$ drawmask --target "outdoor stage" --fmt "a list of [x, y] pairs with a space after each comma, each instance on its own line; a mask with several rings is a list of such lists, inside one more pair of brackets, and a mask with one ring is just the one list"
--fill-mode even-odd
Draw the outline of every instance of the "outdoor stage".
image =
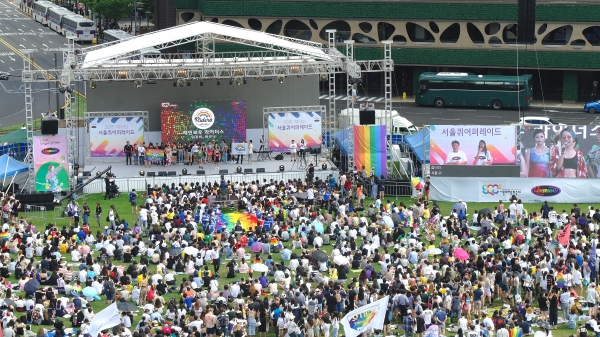
[[[92, 162], [83, 168], [84, 172], [91, 171], [92, 178], [97, 172], [105, 170], [108, 166], [112, 167], [111, 172], [116, 176], [115, 180], [121, 191], [129, 191], [133, 189], [144, 191], [148, 185], [176, 184], [198, 182], [219, 182], [221, 175], [228, 181], [247, 182], [254, 180], [267, 180], [286, 181], [292, 179], [306, 179], [306, 169], [299, 169], [297, 161], [295, 165], [286, 155], [283, 160], [254, 161], [251, 165], [247, 163], [245, 158], [244, 164], [219, 163], [219, 169], [215, 168], [214, 164], [205, 164], [202, 169], [195, 165], [180, 165], [162, 166], [154, 165], [149, 168], [138, 165], [126, 165], [124, 160], [117, 162]], [[331, 173], [337, 178], [339, 172], [331, 167], [331, 163], [318, 156], [315, 168], [315, 177], [326, 179]], [[84, 193], [104, 193], [104, 179], [97, 179], [84, 187]], [[310, 156], [313, 161], [308, 161], [309, 157], [307, 155], [307, 164], [315, 163], [314, 156]], [[238, 166], [242, 167], [242, 173], [235, 173]], [[266, 172], [260, 173], [256, 172], [258, 168], [263, 168]], [[197, 174], [198, 170], [205, 170], [205, 175]], [[252, 173], [244, 173], [244, 169], [252, 169]], [[327, 170], [322, 169], [322, 163], [327, 164]], [[220, 174], [220, 170], [228, 170], [226, 174]], [[183, 168], [187, 169], [187, 175], [182, 174]], [[140, 176], [140, 170], [144, 170], [145, 176]], [[280, 165], [284, 165], [284, 171], [279, 170]], [[156, 176], [149, 176], [148, 173], [154, 173]], [[165, 172], [164, 175], [159, 176], [160, 172]], [[89, 181], [87, 176], [83, 182]]]

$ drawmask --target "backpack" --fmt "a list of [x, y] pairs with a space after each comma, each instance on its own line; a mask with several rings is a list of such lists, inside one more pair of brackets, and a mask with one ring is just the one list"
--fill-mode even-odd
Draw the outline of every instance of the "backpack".
[[498, 316], [493, 320], [495, 329], [500, 329], [505, 322], [504, 318], [502, 316]]
[[225, 314], [223, 314], [219, 316], [218, 319], [219, 326], [222, 328], [224, 327], [228, 327], [229, 323], [229, 320], [227, 315]]

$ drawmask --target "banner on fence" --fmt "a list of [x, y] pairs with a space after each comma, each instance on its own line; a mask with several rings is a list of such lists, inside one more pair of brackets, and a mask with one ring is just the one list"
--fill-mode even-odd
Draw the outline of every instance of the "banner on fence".
[[35, 177], [35, 187], [36, 191], [47, 191], [58, 192], [69, 189], [69, 176], [68, 171], [69, 167], [67, 137], [64, 135], [56, 136], [33, 136], [33, 154]]
[[229, 101], [205, 101], [183, 102], [165, 102], [161, 103], [161, 137], [163, 143], [170, 143], [197, 141], [202, 142], [207, 142], [213, 140], [219, 142], [223, 139], [227, 142], [234, 140], [238, 140], [246, 139], [246, 103], [242, 100], [233, 100]]
[[144, 124], [143, 117], [117, 117], [113, 118], [89, 118], [90, 156], [98, 158], [115, 157], [125, 157], [124, 148], [128, 140], [131, 145], [136, 144], [140, 144], [144, 142]]
[[498, 202], [498, 200], [507, 200], [513, 195], [525, 202], [541, 202], [546, 201], [550, 202], [567, 203], [600, 202], [600, 186], [587, 179], [536, 178], [484, 177], [441, 177], [431, 176], [431, 185], [430, 196], [431, 200], [450, 201], [454, 202], [460, 199], [473, 202]]
[[311, 147], [320, 147], [322, 139], [321, 118], [321, 111], [315, 111], [313, 112], [299, 112], [273, 113], [269, 114], [268, 122], [269, 132], [269, 149], [274, 152], [289, 152], [292, 140], [294, 140], [299, 149], [302, 139], [307, 149]]

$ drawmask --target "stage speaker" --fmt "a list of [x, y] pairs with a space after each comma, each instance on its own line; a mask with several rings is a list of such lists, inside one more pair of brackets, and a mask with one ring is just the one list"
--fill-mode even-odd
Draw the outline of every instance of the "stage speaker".
[[41, 123], [41, 131], [42, 135], [54, 135], [58, 134], [58, 129], [59, 123], [58, 119], [54, 120], [55, 119], [51, 120], [42, 120]]
[[200, 175], [205, 175], [205, 170], [197, 170], [197, 173], [195, 174]]
[[536, 13], [536, 0], [518, 0], [518, 12], [517, 41], [520, 43], [524, 43], [531, 44], [535, 43], [535, 35]]
[[244, 171], [244, 173], [253, 173], [253, 169], [251, 168], [245, 168]]
[[362, 125], [375, 125], [376, 119], [375, 114], [375, 110], [364, 110], [359, 112], [359, 124]]
[[65, 118], [65, 112], [64, 108], [60, 108], [59, 111], [58, 118], [62, 120], [66, 119]]
[[177, 175], [176, 171], [169, 171], [167, 174], [167, 176], [175, 176]]
[[257, 168], [256, 171], [256, 173], [264, 173], [266, 172], [265, 169], [266, 168]]
[[277, 160], [282, 160], [284, 159], [283, 154], [279, 154], [275, 156], [274, 159]]
[[159, 178], [161, 176], [167, 176], [167, 172], [165, 171], [159, 171], [158, 174]]
[[220, 171], [219, 169], [219, 174], [223, 175], [224, 174], [228, 174], [228, 170], [226, 169], [221, 169]]
[[150, 177], [156, 177], [156, 172], [147, 172], [147, 176]]

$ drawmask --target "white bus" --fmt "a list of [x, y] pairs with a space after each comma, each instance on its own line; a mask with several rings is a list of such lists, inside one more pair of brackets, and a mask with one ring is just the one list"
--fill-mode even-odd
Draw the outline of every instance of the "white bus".
[[33, 17], [35, 21], [39, 22], [43, 25], [48, 25], [48, 10], [51, 8], [55, 8], [59, 7], [59, 6], [49, 1], [41, 0], [40, 1], [34, 2], [33, 5]]
[[[131, 35], [121, 30], [105, 30], [103, 33], [103, 43], [117, 41], [124, 41], [133, 38]], [[142, 49], [141, 54], [142, 59], [156, 59], [161, 57], [160, 51], [152, 47], [148, 48]]]
[[62, 20], [64, 16], [70, 15], [74, 15], [74, 13], [65, 8], [61, 7], [53, 7], [48, 9], [48, 26], [53, 30], [62, 35]]
[[80, 15], [69, 15], [63, 17], [62, 22], [62, 34], [68, 38], [77, 41], [92, 41], [96, 34], [96, 26], [94, 21], [87, 19]]

